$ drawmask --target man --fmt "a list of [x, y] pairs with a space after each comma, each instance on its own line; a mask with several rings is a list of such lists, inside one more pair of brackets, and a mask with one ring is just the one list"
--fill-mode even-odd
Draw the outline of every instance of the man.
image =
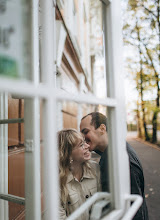
[[[107, 128], [107, 120], [106, 116], [98, 112], [93, 112], [81, 118], [80, 129], [83, 134], [84, 134], [86, 141], [90, 146], [90, 151], [94, 151], [100, 155], [101, 157], [100, 161], [101, 177], [102, 191], [109, 191], [108, 174], [107, 145], [108, 145]], [[134, 220], [148, 220], [148, 213], [145, 199], [144, 190], [144, 179], [143, 170], [140, 162], [133, 148], [127, 143], [126, 142], [126, 146], [129, 158], [130, 167], [131, 193], [134, 194], [138, 194], [142, 196], [143, 198], [143, 203], [133, 219]]]

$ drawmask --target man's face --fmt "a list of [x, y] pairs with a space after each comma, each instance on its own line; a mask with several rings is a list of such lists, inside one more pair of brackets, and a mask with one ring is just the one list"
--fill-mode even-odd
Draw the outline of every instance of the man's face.
[[91, 122], [92, 117], [90, 115], [88, 116], [81, 121], [80, 126], [80, 130], [84, 136], [87, 143], [90, 145], [89, 150], [91, 151], [96, 150], [99, 145], [101, 136], [100, 134], [100, 130], [99, 128], [95, 129], [93, 125], [90, 124]]

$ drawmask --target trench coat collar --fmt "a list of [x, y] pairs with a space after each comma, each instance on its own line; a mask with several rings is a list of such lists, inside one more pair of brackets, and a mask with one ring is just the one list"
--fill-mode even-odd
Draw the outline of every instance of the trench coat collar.
[[[84, 169], [82, 179], [80, 180], [86, 179], [90, 179], [95, 178], [95, 177], [91, 169], [88, 169], [91, 168], [89, 163], [89, 167], [90, 168], [84, 166], [83, 169]], [[72, 171], [70, 171], [67, 178], [67, 183], [68, 183], [75, 180], [75, 178], [71, 172]]]

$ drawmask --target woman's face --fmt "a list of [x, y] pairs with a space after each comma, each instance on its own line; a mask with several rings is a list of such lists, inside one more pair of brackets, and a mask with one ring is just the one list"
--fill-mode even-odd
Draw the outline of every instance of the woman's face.
[[89, 160], [91, 158], [91, 154], [89, 150], [89, 146], [83, 139], [79, 139], [77, 145], [73, 148], [72, 153], [72, 160], [76, 162], [82, 163]]

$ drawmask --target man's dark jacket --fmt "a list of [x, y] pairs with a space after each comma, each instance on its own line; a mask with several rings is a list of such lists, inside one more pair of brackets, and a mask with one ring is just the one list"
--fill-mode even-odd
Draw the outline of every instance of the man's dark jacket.
[[[139, 159], [134, 150], [127, 142], [126, 145], [126, 146], [129, 158], [130, 168], [131, 189], [131, 194], [138, 194], [142, 196], [143, 200], [142, 206], [141, 206], [136, 214], [133, 219], [134, 220], [148, 220], [148, 212], [145, 199], [144, 188], [144, 180], [143, 169]], [[96, 151], [101, 157], [99, 164], [100, 164], [101, 176], [102, 191], [109, 191], [109, 187], [108, 168], [108, 159], [107, 147], [106, 150], [102, 153], [98, 151]]]

